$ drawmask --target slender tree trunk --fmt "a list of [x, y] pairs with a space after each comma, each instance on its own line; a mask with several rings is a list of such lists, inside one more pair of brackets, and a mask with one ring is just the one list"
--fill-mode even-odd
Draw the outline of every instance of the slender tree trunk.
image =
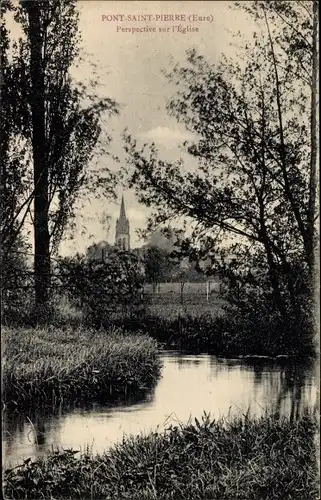
[[34, 258], [35, 280], [35, 298], [36, 310], [45, 310], [49, 299], [50, 275], [50, 258], [49, 243], [50, 241], [48, 223], [48, 167], [46, 163], [45, 150], [45, 94], [44, 75], [42, 51], [42, 40], [40, 20], [40, 9], [37, 1], [30, 0], [24, 4], [28, 12], [29, 24], [31, 79], [32, 86], [30, 100], [32, 116], [32, 138], [34, 173], [34, 187], [35, 191], [34, 206], [34, 248], [35, 254]]
[[266, 252], [269, 271], [269, 277], [273, 292], [273, 298], [274, 296], [273, 303], [275, 309], [279, 311], [283, 319], [285, 318], [287, 313], [286, 309], [281, 293], [279, 277], [272, 251], [269, 247], [269, 243], [266, 243]]
[[311, 134], [311, 153], [309, 196], [308, 219], [308, 259], [309, 271], [313, 289], [314, 269], [315, 231], [315, 212], [316, 196], [317, 174], [317, 98], [318, 76], [318, 45], [317, 41], [318, 35], [318, 2], [314, 1], [313, 4], [313, 30], [312, 53], [312, 72], [311, 95], [311, 116], [310, 120]]
[[180, 285], [180, 291], [181, 305], [184, 305], [184, 289], [185, 283], [183, 280]]
[[300, 207], [296, 198], [293, 193], [290, 180], [288, 174], [287, 155], [286, 153], [283, 124], [283, 112], [281, 102], [281, 88], [275, 50], [269, 23], [265, 9], [263, 9], [269, 40], [273, 62], [275, 78], [275, 90], [280, 136], [280, 158], [282, 166], [282, 173], [284, 184], [284, 192], [291, 205], [293, 213], [296, 219], [303, 243], [307, 262], [309, 266], [310, 249], [308, 228], [302, 215]]
[[273, 293], [273, 304], [276, 310], [278, 310], [284, 319], [286, 315], [286, 308], [281, 294], [279, 274], [277, 269], [273, 252], [270, 240], [268, 236], [268, 232], [266, 227], [265, 216], [265, 209], [262, 195], [258, 199], [259, 206], [260, 228], [260, 238], [265, 250], [266, 257], [268, 266], [268, 274]]

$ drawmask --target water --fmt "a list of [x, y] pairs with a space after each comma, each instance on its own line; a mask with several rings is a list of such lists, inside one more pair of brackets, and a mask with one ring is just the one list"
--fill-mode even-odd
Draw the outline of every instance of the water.
[[215, 417], [246, 413], [249, 407], [252, 414], [260, 415], [272, 407], [283, 415], [287, 415], [294, 420], [308, 407], [314, 407], [317, 403], [317, 383], [313, 366], [295, 365], [285, 361], [276, 362], [260, 359], [253, 360], [225, 359], [207, 355], [185, 355], [174, 353], [167, 353], [162, 356], [163, 362], [162, 377], [155, 390], [141, 401], [132, 401], [112, 406], [89, 405], [85, 408], [74, 408], [45, 415], [36, 412], [32, 415], [17, 414], [4, 417], [3, 448], [5, 465], [10, 468], [29, 456], [33, 458], [45, 455], [49, 450], [60, 448], [71, 448], [84, 451], [88, 445], [94, 452], [102, 452], [115, 443], [121, 440], [124, 435], [145, 433], [151, 430], [161, 430], [178, 421], [186, 422], [191, 417], [201, 418], [204, 410]]

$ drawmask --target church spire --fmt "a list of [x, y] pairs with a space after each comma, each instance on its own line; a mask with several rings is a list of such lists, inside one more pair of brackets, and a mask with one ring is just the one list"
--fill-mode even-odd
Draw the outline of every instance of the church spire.
[[120, 214], [120, 219], [126, 219], [125, 205], [124, 200], [124, 196], [122, 195], [121, 203]]
[[124, 197], [122, 194], [120, 211], [120, 215], [116, 222], [116, 226], [115, 245], [124, 250], [130, 250], [130, 234], [129, 221], [126, 216]]

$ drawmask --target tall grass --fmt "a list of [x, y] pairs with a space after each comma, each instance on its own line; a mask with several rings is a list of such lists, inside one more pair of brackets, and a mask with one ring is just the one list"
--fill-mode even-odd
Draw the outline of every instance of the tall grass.
[[138, 331], [146, 333], [157, 340], [165, 349], [172, 349], [195, 353], [205, 353], [227, 357], [242, 356], [264, 356], [275, 357], [279, 355], [283, 355], [307, 358], [315, 353], [313, 345], [308, 343], [291, 341], [290, 335], [284, 340], [281, 330], [276, 328], [272, 329], [272, 325], [261, 323], [256, 325], [248, 322], [242, 322], [228, 315], [214, 317], [210, 314], [195, 316], [187, 314], [167, 317], [145, 314], [141, 315], [120, 318], [113, 323], [122, 326], [125, 330], [133, 332]]
[[91, 400], [98, 397], [109, 399], [120, 394], [126, 395], [147, 389], [155, 384], [161, 373], [156, 341], [144, 335], [126, 335], [115, 329], [108, 331], [60, 330], [53, 328], [39, 329], [3, 328], [2, 338], [4, 347], [3, 358], [3, 374], [2, 378], [4, 403], [8, 406], [19, 406], [34, 405], [39, 401], [42, 406], [46, 403], [59, 403], [64, 400]]
[[317, 425], [315, 416], [307, 414], [294, 424], [288, 420], [266, 415], [256, 419], [249, 417], [215, 421], [204, 415], [203, 421], [172, 427], [163, 434], [153, 433], [126, 439], [101, 456], [94, 456], [88, 452], [77, 458], [72, 450], [57, 452], [46, 458], [34, 462], [28, 461], [14, 469], [6, 471], [4, 491], [7, 499], [32, 499], [45, 498], [49, 500], [66, 498], [70, 499], [139, 500], [231, 500], [318, 499], [318, 471], [314, 440]]

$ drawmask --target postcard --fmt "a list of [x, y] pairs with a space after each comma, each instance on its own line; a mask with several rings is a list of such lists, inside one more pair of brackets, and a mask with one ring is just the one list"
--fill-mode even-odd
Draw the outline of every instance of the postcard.
[[320, 348], [318, 315], [319, 283], [318, 66], [318, 1], [187, 1], [9, 0], [1, 2], [1, 257], [3, 472], [4, 498], [151, 500], [318, 498], [320, 389], [318, 372]]

